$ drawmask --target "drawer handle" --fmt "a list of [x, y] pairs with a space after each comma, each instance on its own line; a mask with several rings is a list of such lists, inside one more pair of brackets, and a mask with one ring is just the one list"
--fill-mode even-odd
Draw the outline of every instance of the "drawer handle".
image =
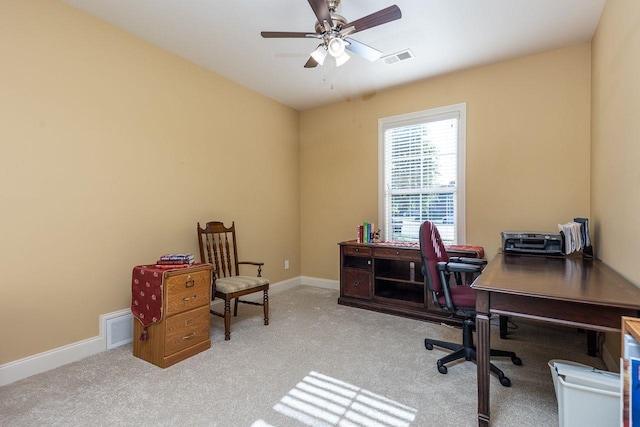
[[359, 286], [360, 283], [359, 280], [354, 280], [353, 284], [355, 285], [353, 286], [357, 286], [355, 287]]
[[359, 252], [359, 248], [355, 248], [355, 252]]
[[197, 298], [197, 294], [195, 294], [191, 297], [185, 297], [183, 298], [183, 302], [186, 302], [192, 299], [196, 299]]
[[400, 254], [398, 250], [397, 252], [396, 250], [395, 255], [399, 255]]
[[189, 275], [187, 281], [185, 283], [185, 287], [188, 288], [195, 286], [195, 282], [191, 275]]
[[196, 336], [195, 332], [192, 333], [183, 337], [182, 336], [182, 340], [188, 340], [194, 338]]

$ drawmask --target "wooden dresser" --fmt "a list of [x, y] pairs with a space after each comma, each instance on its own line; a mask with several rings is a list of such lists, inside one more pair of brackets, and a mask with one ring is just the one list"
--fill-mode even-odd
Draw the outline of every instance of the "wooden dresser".
[[[211, 298], [211, 278], [212, 270], [209, 263], [190, 267], [164, 271], [159, 271], [151, 266], [137, 266], [137, 274], [143, 273], [143, 280], [136, 281], [136, 272], [134, 268], [134, 284], [140, 282], [137, 288], [133, 287], [132, 310], [138, 319], [134, 319], [134, 339], [133, 352], [135, 356], [161, 367], [165, 368], [209, 348], [211, 344], [209, 333], [210, 322], [209, 309]], [[149, 315], [145, 317], [134, 310], [134, 305], [145, 304], [144, 298], [158, 302], [161, 312], [159, 318], [149, 319]], [[150, 323], [146, 326], [142, 323], [145, 319]], [[156, 294], [152, 295], [154, 285]], [[143, 272], [139, 269], [147, 267]], [[161, 301], [156, 300], [161, 296]], [[154, 284], [152, 277], [156, 279]]]

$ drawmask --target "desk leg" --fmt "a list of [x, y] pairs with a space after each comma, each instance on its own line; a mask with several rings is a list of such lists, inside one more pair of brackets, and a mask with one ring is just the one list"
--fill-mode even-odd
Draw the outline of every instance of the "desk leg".
[[500, 332], [500, 338], [502, 339], [506, 339], [508, 334], [508, 316], [499, 316]]
[[477, 359], [478, 408], [478, 425], [482, 427], [488, 427], [490, 424], [490, 293], [485, 291], [476, 291], [476, 311]]

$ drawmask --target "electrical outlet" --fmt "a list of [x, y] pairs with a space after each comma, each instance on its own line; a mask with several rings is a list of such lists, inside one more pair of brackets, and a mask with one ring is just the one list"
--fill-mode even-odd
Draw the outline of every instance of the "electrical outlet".
[[285, 270], [288, 270], [290, 268], [290, 264], [289, 260], [285, 260], [284, 265]]

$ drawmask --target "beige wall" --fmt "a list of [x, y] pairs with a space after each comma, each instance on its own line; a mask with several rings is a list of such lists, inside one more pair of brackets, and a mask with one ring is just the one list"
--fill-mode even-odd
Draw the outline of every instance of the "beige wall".
[[[210, 220], [237, 221], [242, 258], [265, 261], [264, 275], [274, 282], [301, 275], [299, 255], [298, 112], [259, 95], [58, 2], [49, 0], [3, 0], [0, 4], [0, 143], [2, 147], [0, 193], [2, 217], [0, 223], [0, 364], [98, 335], [98, 316], [129, 307], [131, 270], [134, 265], [152, 262], [166, 252], [197, 251], [196, 223]], [[291, 270], [283, 270], [284, 259], [291, 260]]]
[[[598, 256], [635, 284], [640, 286], [640, 271], [637, 267], [638, 254], [640, 250], [640, 223], [637, 218], [640, 211], [640, 140], [640, 121], [638, 115], [640, 108], [640, 28], [640, 2], [633, 0], [608, 0], [592, 42], [592, 168], [592, 208], [595, 230], [595, 248]], [[608, 334], [606, 344], [614, 360], [618, 360], [620, 353], [620, 334]]]
[[640, 284], [640, 270], [635, 266], [640, 249], [640, 222], [637, 217], [640, 210], [640, 123], [638, 113], [640, 109], [640, 9], [640, 2], [633, 0], [609, 0], [606, 5], [593, 41], [592, 82], [593, 103], [592, 109], [592, 209], [595, 225], [597, 255], [635, 283]]
[[[467, 102], [467, 242], [484, 245], [491, 257], [500, 245], [501, 229], [555, 229], [556, 225], [578, 215], [592, 217], [597, 254], [637, 284], [640, 274], [634, 265], [640, 228], [631, 217], [640, 208], [638, 154], [639, 85], [640, 5], [633, 0], [608, 1], [591, 48], [586, 44], [435, 78], [357, 99], [298, 113], [53, 0], [3, 0], [0, 4], [0, 146], [0, 197], [2, 209], [0, 259], [0, 343], [0, 364], [98, 335], [98, 315], [128, 307], [131, 266], [153, 261], [160, 253], [197, 250], [195, 223], [215, 219], [238, 223], [243, 256], [266, 261], [265, 275], [275, 282], [300, 275], [338, 280], [338, 241], [354, 238], [356, 225], [364, 220], [377, 221], [377, 118], [462, 102]], [[291, 260], [291, 270], [282, 270], [284, 259]]]
[[378, 144], [377, 125], [378, 118], [463, 102], [467, 103], [466, 199], [467, 242], [484, 246], [489, 258], [495, 254], [500, 245], [500, 230], [557, 230], [557, 224], [572, 220], [576, 216], [590, 216], [590, 43], [423, 81], [354, 100], [302, 112], [300, 120], [301, 243], [303, 275], [339, 279], [338, 241], [355, 238], [355, 227], [364, 220], [379, 222], [377, 188]]

